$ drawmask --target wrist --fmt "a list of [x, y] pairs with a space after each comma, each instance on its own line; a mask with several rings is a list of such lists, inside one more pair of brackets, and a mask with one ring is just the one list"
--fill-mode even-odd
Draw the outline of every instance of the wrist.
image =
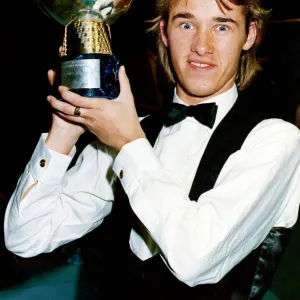
[[54, 130], [50, 130], [50, 131], [45, 141], [46, 146], [50, 149], [62, 154], [69, 155], [72, 149], [75, 145], [78, 140], [79, 137], [70, 135], [70, 132], [66, 131]]
[[124, 146], [139, 139], [146, 138], [145, 134], [143, 133], [139, 135], [131, 138], [126, 139], [123, 143], [121, 143], [114, 148], [119, 152], [120, 152], [123, 147]]

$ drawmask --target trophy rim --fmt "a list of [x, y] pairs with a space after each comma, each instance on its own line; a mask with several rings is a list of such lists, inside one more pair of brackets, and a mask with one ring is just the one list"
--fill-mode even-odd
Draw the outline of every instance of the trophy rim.
[[[59, 14], [55, 12], [54, 12], [45, 4], [43, 0], [35, 0], [40, 10], [49, 18], [65, 26], [72, 22], [73, 20], [77, 18], [79, 13], [85, 10], [87, 11], [91, 11], [91, 13], [98, 16], [100, 20], [110, 25], [114, 23], [115, 23], [119, 16], [123, 15], [129, 9], [132, 4], [133, 0], [127, 0], [127, 4], [120, 8], [118, 8], [118, 5], [111, 10], [115, 10], [114, 12], [109, 15], [105, 18], [101, 15], [101, 13], [97, 11], [92, 9], [92, 7], [83, 7], [76, 12], [76, 14], [73, 13], [75, 12], [70, 12], [70, 16], [68, 18], [64, 18]], [[111, 1], [114, 2], [114, 0]]]

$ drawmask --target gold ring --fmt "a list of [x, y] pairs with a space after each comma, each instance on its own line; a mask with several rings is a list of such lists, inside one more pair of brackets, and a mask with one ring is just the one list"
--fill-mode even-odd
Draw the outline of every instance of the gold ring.
[[81, 114], [80, 107], [75, 107], [74, 111], [73, 115], [74, 113], [74, 116], [78, 116], [78, 118]]

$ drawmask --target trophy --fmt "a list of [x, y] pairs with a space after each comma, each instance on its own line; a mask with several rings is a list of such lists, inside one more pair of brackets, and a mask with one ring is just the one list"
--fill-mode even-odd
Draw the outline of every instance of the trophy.
[[59, 49], [60, 62], [59, 85], [63, 85], [69, 87], [71, 91], [86, 97], [101, 97], [109, 99], [113, 99], [117, 97], [120, 91], [118, 78], [119, 60], [112, 54], [111, 45], [110, 25], [117, 21], [118, 17], [125, 13], [129, 7], [132, 0], [35, 0], [44, 13], [64, 26], [64, 35], [62, 43]]

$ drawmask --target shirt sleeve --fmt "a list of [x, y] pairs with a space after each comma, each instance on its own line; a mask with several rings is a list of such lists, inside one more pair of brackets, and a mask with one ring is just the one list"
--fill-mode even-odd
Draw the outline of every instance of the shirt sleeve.
[[133, 210], [146, 227], [160, 248], [166, 264], [176, 277], [190, 286], [217, 282], [238, 263], [254, 249], [259, 246], [273, 226], [289, 227], [293, 226], [297, 218], [299, 204], [300, 186], [299, 182], [300, 168], [300, 139], [299, 130], [294, 126], [281, 120], [271, 119], [259, 123], [248, 136], [241, 149], [230, 156], [220, 173], [214, 188], [202, 194], [196, 202], [189, 199], [183, 182], [166, 170], [150, 145], [145, 139], [135, 141], [124, 146], [114, 162], [114, 170], [119, 176], [123, 186], [128, 196]]
[[31, 257], [41, 253], [50, 252], [56, 248], [80, 237], [100, 225], [106, 215], [110, 213], [114, 198], [112, 185], [115, 179], [112, 169], [112, 165], [115, 155], [112, 149], [96, 141], [88, 145], [80, 155], [74, 167], [68, 169], [76, 150], [74, 148], [69, 155], [63, 155], [47, 148], [45, 144], [46, 133], [40, 139], [32, 156], [23, 173], [19, 179], [15, 190], [7, 206], [4, 225], [5, 241], [7, 249], [20, 256]]

